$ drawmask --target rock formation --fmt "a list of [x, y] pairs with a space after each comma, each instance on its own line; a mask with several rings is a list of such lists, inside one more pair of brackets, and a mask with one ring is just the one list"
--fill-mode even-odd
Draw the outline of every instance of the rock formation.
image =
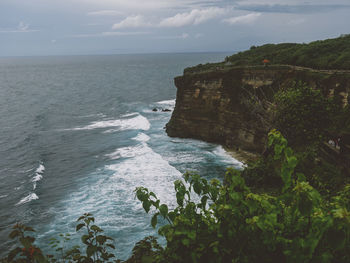
[[175, 84], [177, 88], [176, 105], [171, 118], [165, 129], [169, 136], [176, 137], [194, 138], [221, 144], [232, 149], [238, 148], [249, 151], [260, 153], [265, 149], [267, 132], [272, 128], [273, 114], [273, 96], [278, 90], [290, 87], [295, 82], [305, 83], [313, 88], [321, 90], [324, 95], [333, 97], [344, 106], [349, 103], [350, 79], [350, 72], [344, 71], [319, 71], [306, 68], [290, 66], [276, 66], [263, 67], [259, 66], [243, 67], [217, 67], [207, 71], [189, 72], [175, 78]]

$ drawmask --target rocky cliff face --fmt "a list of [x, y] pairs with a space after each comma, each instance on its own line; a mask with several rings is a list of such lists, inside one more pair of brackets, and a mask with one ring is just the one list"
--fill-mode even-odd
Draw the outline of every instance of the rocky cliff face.
[[268, 131], [270, 130], [273, 118], [273, 96], [278, 90], [289, 87], [295, 82], [301, 81], [314, 88], [320, 89], [324, 95], [335, 97], [339, 103], [344, 106], [349, 103], [350, 79], [350, 74], [346, 72], [326, 71], [318, 71], [302, 68], [286, 66], [274, 67], [224, 68], [203, 72], [191, 73], [175, 78], [175, 84], [177, 88], [176, 105], [171, 119], [167, 125], [166, 130], [169, 136], [192, 138], [218, 143], [233, 149], [239, 148], [248, 151], [260, 153], [264, 150]]

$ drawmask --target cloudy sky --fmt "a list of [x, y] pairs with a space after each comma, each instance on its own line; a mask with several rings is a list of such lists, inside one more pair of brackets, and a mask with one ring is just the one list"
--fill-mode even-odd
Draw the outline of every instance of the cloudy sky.
[[0, 0], [0, 56], [96, 54], [145, 53], [168, 52], [180, 52], [235, 51], [247, 49], [252, 45], [258, 45], [266, 43], [295, 42], [308, 42], [313, 40], [337, 37], [341, 34], [350, 33], [350, 0], [311, 0], [307, 1], [297, 0], [216, 0]]

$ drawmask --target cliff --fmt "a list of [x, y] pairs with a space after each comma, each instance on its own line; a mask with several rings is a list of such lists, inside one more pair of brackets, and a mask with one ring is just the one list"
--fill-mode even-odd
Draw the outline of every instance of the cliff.
[[262, 154], [266, 145], [266, 137], [273, 124], [273, 97], [276, 92], [289, 87], [296, 82], [305, 83], [311, 87], [322, 91], [323, 95], [334, 98], [343, 107], [349, 104], [350, 78], [350, 72], [333, 70], [316, 70], [293, 66], [276, 66], [264, 67], [260, 66], [232, 67], [225, 66], [217, 67], [204, 71], [185, 71], [184, 75], [175, 78], [175, 84], [177, 88], [176, 105], [170, 121], [165, 128], [169, 136], [178, 137], [193, 138], [221, 144], [232, 149], [241, 149]]

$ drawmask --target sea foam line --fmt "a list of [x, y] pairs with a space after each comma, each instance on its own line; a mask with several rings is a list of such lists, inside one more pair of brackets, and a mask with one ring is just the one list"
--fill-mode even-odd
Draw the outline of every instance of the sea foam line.
[[19, 201], [16, 205], [16, 206], [19, 205], [30, 202], [30, 201], [39, 199], [39, 197], [34, 193], [30, 193], [30, 194]]
[[32, 179], [31, 181], [33, 182], [33, 190], [35, 190], [37, 185], [37, 182], [41, 180], [43, 178], [43, 174], [45, 170], [45, 166], [40, 162], [38, 167], [35, 171], [35, 175]]
[[149, 130], [150, 128], [150, 123], [147, 118], [137, 113], [134, 113], [126, 115], [121, 117], [125, 117], [134, 116], [133, 118], [120, 119], [108, 120], [97, 121], [93, 122], [86, 126], [73, 128], [74, 129], [65, 129], [68, 130], [89, 130], [105, 128], [110, 128], [117, 127], [119, 128], [115, 131], [122, 130], [133, 130], [131, 129]]
[[166, 105], [175, 106], [176, 100], [174, 99], [170, 100], [165, 100], [157, 102], [155, 103], [160, 104]]

